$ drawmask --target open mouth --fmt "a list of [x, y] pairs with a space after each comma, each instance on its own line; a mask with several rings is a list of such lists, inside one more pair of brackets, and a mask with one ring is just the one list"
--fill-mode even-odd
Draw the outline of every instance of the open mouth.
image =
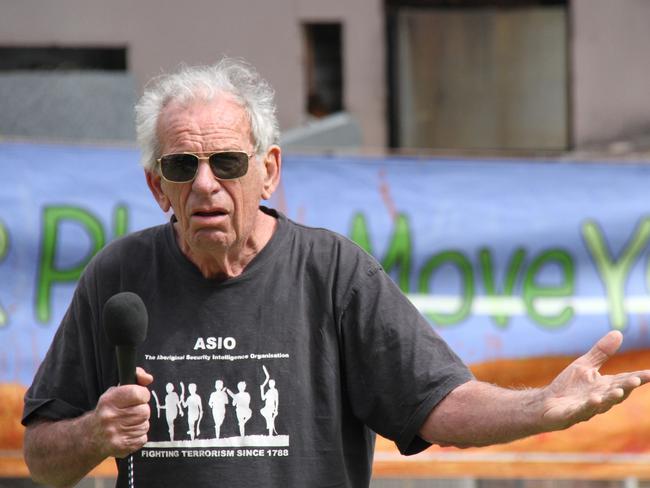
[[217, 210], [214, 211], [201, 211], [195, 212], [194, 211], [193, 216], [200, 217], [216, 217], [226, 215], [226, 212]]

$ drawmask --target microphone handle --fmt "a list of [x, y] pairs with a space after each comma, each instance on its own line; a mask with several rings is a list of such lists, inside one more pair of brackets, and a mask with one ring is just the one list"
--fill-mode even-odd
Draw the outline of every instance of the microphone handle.
[[116, 348], [116, 354], [118, 366], [119, 383], [122, 385], [136, 384], [136, 350], [135, 346], [123, 345], [118, 345]]

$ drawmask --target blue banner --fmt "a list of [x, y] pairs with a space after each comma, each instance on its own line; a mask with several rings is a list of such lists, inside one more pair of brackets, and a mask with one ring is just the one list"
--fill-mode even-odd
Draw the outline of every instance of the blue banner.
[[[648, 325], [650, 273], [648, 258], [650, 238], [649, 165], [547, 161], [342, 157], [284, 155], [282, 185], [268, 204], [301, 223], [327, 228], [350, 237], [376, 257], [404, 291], [466, 362], [473, 364], [500, 358], [518, 358], [581, 353], [609, 329], [620, 329], [625, 335], [625, 349], [649, 349], [650, 329]], [[29, 384], [69, 303], [77, 278], [92, 255], [110, 240], [125, 233], [167, 221], [148, 190], [136, 149], [0, 142], [0, 365], [0, 383]]]

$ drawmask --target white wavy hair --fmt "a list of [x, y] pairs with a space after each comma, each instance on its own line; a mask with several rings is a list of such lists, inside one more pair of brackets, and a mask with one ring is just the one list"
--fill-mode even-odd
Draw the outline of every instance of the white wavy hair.
[[201, 100], [210, 101], [220, 94], [228, 93], [243, 107], [249, 118], [256, 155], [262, 153], [270, 146], [278, 143], [280, 134], [276, 114], [276, 108], [274, 100], [274, 91], [268, 82], [262, 78], [252, 65], [243, 60], [224, 57], [214, 65], [189, 67], [184, 66], [174, 73], [161, 75], [151, 80], [145, 87], [145, 91], [135, 107], [135, 116], [137, 140], [141, 150], [141, 165], [148, 170], [154, 170], [157, 158], [161, 156], [157, 130], [158, 119], [163, 109], [171, 100], [183, 103], [193, 100]]

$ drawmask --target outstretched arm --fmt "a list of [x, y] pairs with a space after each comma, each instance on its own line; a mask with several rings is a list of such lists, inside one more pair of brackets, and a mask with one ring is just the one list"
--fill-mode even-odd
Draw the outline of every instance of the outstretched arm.
[[41, 420], [29, 425], [25, 431], [24, 448], [24, 457], [34, 481], [54, 486], [72, 486], [108, 456], [123, 457], [140, 448], [147, 440], [147, 432], [149, 428], [149, 390], [144, 387], [152, 382], [153, 378], [138, 367], [137, 374], [138, 385], [127, 385], [109, 388], [99, 399], [96, 409], [74, 419], [57, 421]]
[[650, 380], [650, 370], [604, 376], [599, 373], [599, 369], [620, 347], [623, 334], [614, 330], [599, 340], [590, 351], [573, 362], [554, 379], [552, 383], [542, 389], [512, 390], [477, 381], [471, 381], [456, 388], [432, 410], [419, 432], [421, 437], [431, 443], [461, 447], [480, 446], [506, 442], [538, 433], [564, 429], [604, 412], [621, 402], [636, 388]]

